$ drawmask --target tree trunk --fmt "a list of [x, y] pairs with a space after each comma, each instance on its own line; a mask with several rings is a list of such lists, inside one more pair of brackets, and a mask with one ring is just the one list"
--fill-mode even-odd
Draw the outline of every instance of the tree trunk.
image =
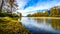
[[0, 7], [0, 11], [2, 11], [2, 6], [3, 8], [4, 1], [2, 0], [1, 6]]
[[12, 13], [12, 6], [11, 8], [11, 15]]

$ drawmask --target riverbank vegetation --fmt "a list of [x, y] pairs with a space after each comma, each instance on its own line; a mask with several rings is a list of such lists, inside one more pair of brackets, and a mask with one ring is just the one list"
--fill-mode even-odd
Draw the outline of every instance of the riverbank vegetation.
[[0, 17], [0, 34], [29, 34], [29, 32], [26, 28], [22, 26], [21, 22], [19, 22], [16, 20], [12, 18], [8, 17]]
[[26, 28], [22, 26], [21, 22], [18, 21], [18, 18], [21, 18], [21, 16], [14, 14], [10, 14], [6, 12], [1, 12], [0, 10], [0, 34], [29, 34], [29, 32]]
[[29, 34], [29, 32], [26, 28], [22, 26], [21, 22], [17, 21], [19, 20], [17, 19], [22, 17], [15, 14], [11, 14], [3, 12], [0, 12], [0, 34]]
[[27, 17], [60, 17], [60, 6], [56, 6], [54, 7], [53, 7], [49, 10], [45, 10], [45, 12], [37, 12], [32, 14], [28, 14]]
[[[18, 14], [18, 12], [15, 11], [17, 10], [18, 5], [17, 5], [16, 0], [0, 0], [0, 34], [30, 34], [29, 31], [26, 28], [22, 26], [22, 23], [18, 21], [18, 18], [21, 18], [22, 14], [20, 13]], [[15, 12], [16, 12], [16, 13]]]

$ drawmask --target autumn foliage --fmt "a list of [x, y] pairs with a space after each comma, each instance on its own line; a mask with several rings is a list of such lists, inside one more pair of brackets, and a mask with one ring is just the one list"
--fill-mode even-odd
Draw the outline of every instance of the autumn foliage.
[[[26, 16], [31, 17], [60, 17], [60, 6], [56, 6], [52, 8], [49, 10], [44, 11], [46, 12], [38, 12], [31, 14], [29, 14]], [[50, 12], [50, 13], [49, 14], [49, 12]]]

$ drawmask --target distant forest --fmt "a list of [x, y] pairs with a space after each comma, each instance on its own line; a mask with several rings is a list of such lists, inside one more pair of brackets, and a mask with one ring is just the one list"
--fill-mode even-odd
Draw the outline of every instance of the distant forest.
[[43, 14], [43, 12], [37, 12], [32, 14], [28, 14], [27, 17], [60, 17], [60, 6], [57, 6], [50, 8], [50, 10], [46, 10]]

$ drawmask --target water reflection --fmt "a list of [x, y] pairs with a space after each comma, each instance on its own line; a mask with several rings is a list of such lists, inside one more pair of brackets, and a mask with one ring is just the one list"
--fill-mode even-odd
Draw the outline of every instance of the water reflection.
[[31, 17], [22, 17], [21, 21], [23, 26], [24, 26], [30, 30], [32, 32], [36, 33], [40, 32], [38, 33], [44, 33], [49, 32], [52, 33], [50, 32], [54, 33], [52, 32], [59, 33], [60, 33], [60, 19], [55, 19], [47, 18], [49, 19], [44, 18], [40, 18], [39, 16], [39, 18]]
[[60, 30], [60, 19], [52, 19], [51, 22], [52, 27], [57, 30]]
[[[43, 18], [45, 19], [34, 18], [35, 22], [36, 20], [38, 24], [40, 21], [40, 23], [44, 23], [44, 22], [48, 25], [49, 23], [54, 29], [59, 30], [60, 30], [60, 19], [47, 19]], [[46, 21], [44, 21], [44, 20], [45, 20]]]
[[43, 20], [45, 19], [34, 18], [34, 20], [38, 22], [43, 23]]

